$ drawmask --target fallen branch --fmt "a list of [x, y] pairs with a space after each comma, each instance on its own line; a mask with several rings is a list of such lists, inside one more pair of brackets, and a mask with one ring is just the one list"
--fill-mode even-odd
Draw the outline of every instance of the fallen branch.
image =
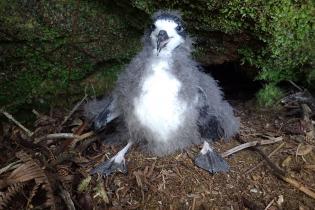
[[78, 142], [90, 137], [96, 134], [95, 133], [94, 131], [90, 131], [90, 132], [85, 133], [79, 136], [77, 136], [77, 139], [76, 137], [72, 143], [71, 142], [71, 147], [74, 148]]
[[291, 80], [287, 80], [290, 84], [291, 82], [291, 86], [292, 85], [300, 91], [302, 92], [304, 90], [295, 83]]
[[67, 139], [78, 138], [78, 136], [72, 133], [52, 133], [54, 134], [49, 134], [45, 136], [37, 138], [38, 139], [35, 139], [34, 143], [38, 143], [44, 140], [53, 139], [63, 139], [63, 138]]
[[[244, 175], [248, 174], [255, 170], [261, 166], [265, 163], [265, 160], [263, 160], [260, 162], [252, 168], [248, 170], [244, 173]], [[267, 157], [269, 158], [275, 154], [277, 152], [286, 144], [284, 142], [281, 144], [270, 153]]]
[[77, 139], [80, 140], [78, 141], [83, 140], [92, 136], [96, 134], [95, 133], [94, 131], [90, 131], [90, 132], [85, 133], [77, 137]]
[[314, 199], [315, 199], [315, 192], [311, 190], [307, 187], [302, 184], [296, 180], [293, 179], [285, 176], [281, 176], [280, 178], [293, 186], [307, 195]]
[[[278, 175], [284, 176], [285, 174], [285, 172], [271, 161], [270, 159], [260, 148], [256, 147], [252, 147], [251, 149], [259, 153], [265, 160], [268, 164], [272, 170], [270, 170]], [[241, 143], [246, 143], [242, 138], [241, 139], [239, 135], [237, 136], [237, 140]]]
[[80, 141], [89, 137], [93, 136], [95, 134], [92, 130], [91, 132], [88, 132], [82, 135], [78, 135], [71, 133], [57, 133], [49, 134], [45, 136], [40, 137], [35, 139], [34, 143], [36, 143], [36, 144], [44, 140], [53, 139], [77, 139], [75, 140]]
[[[260, 148], [256, 147], [252, 147], [252, 149], [260, 154], [266, 161], [270, 167], [271, 170], [270, 171], [277, 177], [290, 184], [302, 192], [314, 199], [315, 199], [315, 192], [311, 190], [307, 187], [302, 184], [298, 181], [287, 176], [286, 172], [284, 171], [278, 166], [273, 162], [270, 159]], [[242, 143], [246, 143], [245, 141], [238, 136], [237, 140]]]
[[21, 165], [20, 163], [22, 162], [19, 160], [14, 162], [13, 162], [4, 167], [0, 169], [0, 175], [7, 172], [7, 171], [15, 169]]
[[60, 123], [60, 127], [66, 123], [73, 114], [80, 106], [85, 100], [86, 100], [87, 96], [86, 94], [81, 100], [81, 101], [78, 102], [69, 113], [65, 118], [61, 124]]
[[244, 143], [233, 148], [228, 150], [221, 154], [222, 157], [226, 157], [231, 155], [235, 153], [250, 147], [253, 147], [263, 145], [273, 144], [283, 140], [283, 138], [282, 137], [278, 137], [271, 140], [264, 140], [248, 142]]
[[21, 124], [21, 123], [16, 120], [12, 115], [5, 111], [1, 111], [3, 115], [4, 115], [10, 120], [13, 122], [25, 132], [26, 132], [26, 133], [30, 138], [34, 133], [32, 132]]

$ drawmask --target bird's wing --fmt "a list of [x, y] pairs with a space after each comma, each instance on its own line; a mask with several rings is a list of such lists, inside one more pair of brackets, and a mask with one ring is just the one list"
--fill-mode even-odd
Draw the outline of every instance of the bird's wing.
[[108, 100], [105, 100], [103, 105], [102, 103], [103, 108], [101, 112], [98, 113], [95, 117], [93, 121], [93, 128], [97, 130], [107, 125], [108, 123], [117, 118], [120, 116], [120, 111], [117, 109], [116, 104], [116, 99], [112, 97], [109, 97]]
[[215, 140], [221, 138], [223, 135], [223, 130], [220, 125], [218, 118], [213, 114], [214, 112], [210, 108], [206, 101], [208, 101], [207, 96], [205, 92], [201, 87], [197, 87], [198, 89], [198, 107], [199, 113], [198, 122], [198, 126], [201, 137], [210, 139]]

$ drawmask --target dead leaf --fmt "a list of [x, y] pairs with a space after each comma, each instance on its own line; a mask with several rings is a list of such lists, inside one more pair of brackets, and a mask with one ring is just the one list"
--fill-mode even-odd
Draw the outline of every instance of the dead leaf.
[[300, 144], [298, 147], [296, 155], [301, 156], [307, 155], [308, 154], [312, 151], [313, 147], [314, 146], [308, 145], [306, 145]]
[[94, 198], [100, 197], [106, 204], [109, 204], [109, 200], [106, 190], [105, 190], [103, 182], [99, 182], [95, 188], [94, 187], [95, 193], [93, 197]]
[[290, 163], [292, 160], [292, 156], [288, 156], [282, 161], [281, 166], [284, 167], [288, 167]]

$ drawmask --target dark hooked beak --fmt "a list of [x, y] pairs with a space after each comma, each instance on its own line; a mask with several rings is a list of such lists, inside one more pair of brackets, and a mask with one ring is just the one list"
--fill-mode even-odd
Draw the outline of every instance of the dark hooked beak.
[[157, 38], [157, 52], [159, 53], [167, 44], [169, 40], [169, 37], [166, 31], [164, 30], [160, 30], [158, 35]]

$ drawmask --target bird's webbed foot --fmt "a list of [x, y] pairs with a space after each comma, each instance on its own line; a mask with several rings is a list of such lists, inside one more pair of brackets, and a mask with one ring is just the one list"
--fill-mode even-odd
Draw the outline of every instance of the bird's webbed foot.
[[103, 162], [91, 170], [90, 173], [93, 174], [98, 173], [104, 176], [108, 176], [116, 172], [120, 172], [126, 174], [127, 172], [127, 168], [126, 164], [125, 157], [124, 157], [132, 143], [129, 142], [123, 149], [118, 152], [115, 156], [108, 160]]
[[104, 176], [108, 176], [116, 172], [127, 173], [127, 168], [125, 162], [125, 160], [122, 161], [117, 163], [116, 161], [115, 163], [115, 159], [112, 158], [108, 160], [103, 162], [96, 167], [92, 169], [90, 173], [93, 174], [98, 173]]
[[209, 143], [205, 141], [203, 147], [200, 152], [200, 154], [196, 157], [195, 162], [196, 165], [201, 168], [211, 173], [222, 172], [226, 172], [229, 170], [229, 166], [227, 162], [217, 153], [210, 147]]

